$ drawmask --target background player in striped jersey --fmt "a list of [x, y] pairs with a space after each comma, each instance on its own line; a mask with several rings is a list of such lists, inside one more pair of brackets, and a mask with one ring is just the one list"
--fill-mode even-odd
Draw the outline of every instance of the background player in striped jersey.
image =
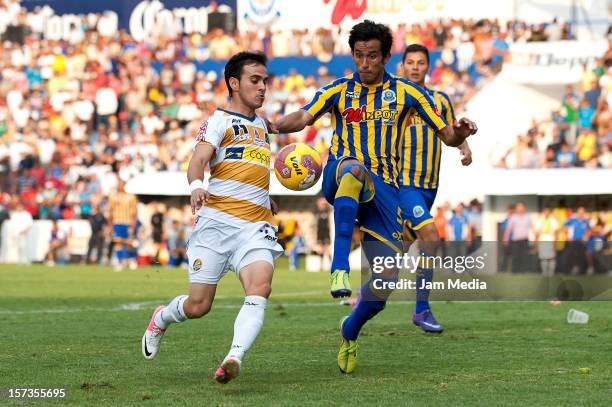
[[125, 190], [125, 182], [120, 180], [118, 184], [117, 194], [109, 197], [109, 223], [112, 223], [114, 248], [118, 261], [115, 271], [119, 271], [128, 266], [132, 237], [137, 221], [137, 199], [133, 194], [128, 194]]
[[[201, 317], [208, 313], [214, 300], [217, 284], [228, 269], [235, 271], [246, 292], [244, 303], [235, 321], [233, 341], [229, 352], [217, 370], [214, 379], [220, 383], [226, 383], [238, 375], [243, 356], [253, 343], [263, 324], [265, 307], [270, 293], [275, 259], [282, 251], [270, 221], [276, 209], [269, 195], [270, 159], [270, 146], [265, 122], [254, 113], [264, 102], [268, 77], [265, 55], [257, 53], [243, 52], [233, 56], [225, 67], [225, 79], [231, 99], [227, 110], [219, 109], [200, 127], [187, 173], [190, 184], [192, 213], [199, 209], [194, 229], [187, 244], [187, 254], [189, 262], [189, 295], [179, 295], [166, 306], [157, 306], [142, 340], [142, 350], [146, 359], [156, 357], [163, 334], [170, 324]], [[207, 164], [211, 172], [208, 192], [203, 187], [202, 178]]]
[[[441, 141], [450, 144], [446, 136], [427, 124], [414, 108], [410, 113], [410, 124], [404, 135], [398, 181], [400, 189], [400, 205], [404, 227], [404, 250], [408, 251], [412, 243], [418, 238], [420, 252], [425, 255], [435, 255], [441, 240], [430, 212], [437, 193], [441, 154]], [[404, 52], [402, 65], [404, 77], [422, 87], [429, 96], [433, 99], [437, 109], [449, 124], [455, 124], [456, 120], [452, 103], [446, 93], [430, 89], [425, 86], [425, 79], [429, 69], [429, 53], [426, 47], [419, 44], [411, 44]], [[434, 270], [422, 259], [416, 273], [416, 307], [412, 319], [414, 324], [427, 332], [442, 332], [443, 328], [434, 317], [429, 304], [429, 289], [421, 288], [423, 280], [431, 283]], [[461, 152], [463, 165], [469, 165], [472, 159], [468, 142], [464, 141], [458, 148]], [[467, 119], [460, 120], [469, 123], [475, 128], [475, 124]]]
[[[367, 20], [354, 26], [350, 32], [349, 43], [357, 71], [320, 88], [311, 102], [298, 111], [287, 115], [275, 124], [274, 130], [286, 133], [298, 131], [311, 124], [325, 113], [330, 111], [334, 130], [329, 157], [323, 176], [323, 194], [334, 207], [335, 236], [331, 275], [331, 294], [335, 297], [351, 295], [348, 279], [349, 266], [348, 257], [354, 224], [357, 218], [362, 235], [362, 247], [371, 264], [374, 256], [393, 256], [402, 250], [397, 181], [400, 140], [408, 123], [410, 109], [415, 108], [428, 123], [457, 146], [473, 132], [465, 123], [454, 129], [437, 114], [432, 100], [416, 85], [386, 72], [384, 67], [391, 55], [392, 36], [388, 27]], [[361, 289], [361, 298], [353, 312], [342, 324], [342, 341], [337, 361], [342, 372], [351, 373], [356, 364], [357, 338], [362, 326], [384, 308], [389, 292], [375, 293], [369, 280]], [[390, 269], [383, 273], [384, 278], [395, 278], [398, 270]]]

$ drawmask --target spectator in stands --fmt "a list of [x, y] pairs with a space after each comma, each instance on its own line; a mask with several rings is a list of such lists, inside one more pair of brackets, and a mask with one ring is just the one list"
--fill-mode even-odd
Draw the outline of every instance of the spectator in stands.
[[576, 162], [576, 154], [572, 151], [570, 151], [570, 146], [566, 143], [561, 143], [561, 150], [557, 153], [556, 158], [556, 166], [562, 168], [566, 168], [573, 167]]
[[289, 269], [292, 273], [297, 270], [299, 261], [299, 256], [306, 254], [306, 244], [300, 228], [298, 223], [296, 224], [292, 238], [291, 238], [288, 252], [289, 264]]
[[[443, 258], [446, 254], [446, 250], [448, 238], [448, 222], [447, 207], [438, 206], [436, 209], [436, 212], [434, 216], [434, 222], [438, 231], [442, 245], [440, 245], [441, 255]], [[444, 205], [447, 206], [447, 204]]]
[[52, 220], [52, 224], [51, 235], [49, 243], [49, 249], [47, 253], [46, 260], [47, 266], [53, 266], [57, 262], [64, 263], [65, 259], [61, 257], [63, 255], [63, 251], [67, 245], [67, 236], [65, 232], [59, 228], [56, 220]]
[[105, 241], [105, 237], [108, 233], [107, 224], [108, 223], [106, 217], [102, 211], [99, 204], [93, 206], [93, 212], [89, 218], [91, 230], [91, 236], [88, 245], [88, 249], [85, 261], [88, 264], [92, 263], [92, 254], [95, 249], [96, 256], [94, 264], [100, 264], [103, 254]]
[[580, 104], [578, 113], [579, 119], [579, 129], [591, 129], [592, 125], [592, 121], [595, 113], [595, 107], [591, 106], [588, 99], [583, 98]]
[[[531, 216], [526, 211], [524, 203], [520, 202], [516, 206], [516, 211], [509, 219], [504, 234], [504, 243], [510, 247], [510, 253], [512, 257], [512, 271], [514, 273], [527, 271], [528, 265], [526, 261], [528, 254], [529, 242], [529, 234], [532, 227], [532, 223]], [[509, 239], [512, 235], [512, 240]]]
[[[9, 219], [9, 212], [4, 202], [3, 194], [0, 191], [0, 249], [2, 246], [2, 227], [4, 222]], [[7, 193], [7, 200], [10, 199]]]
[[569, 219], [563, 224], [567, 231], [568, 240], [565, 252], [565, 265], [572, 275], [583, 274], [586, 270], [587, 266], [586, 253], [585, 238], [590, 228], [589, 221], [586, 215], [586, 211], [584, 207], [579, 207], [575, 215]]
[[467, 252], [471, 253], [477, 250], [481, 246], [482, 242], [482, 208], [478, 200], [475, 199], [470, 202], [469, 209], [467, 212], [467, 216], [469, 228], [469, 237], [470, 245]]
[[544, 31], [545, 37], [547, 41], [561, 41], [563, 34], [563, 30], [556, 17], [555, 17], [551, 23], [547, 25]]
[[164, 216], [165, 208], [162, 203], [155, 203], [154, 208], [154, 212], [151, 217], [152, 237], [155, 247], [156, 252], [155, 257], [157, 259], [159, 252], [164, 245], [165, 235], [165, 227]]
[[167, 233], [167, 247], [170, 257], [167, 265], [177, 266], [181, 265], [186, 259], [186, 246], [185, 229], [177, 219], [173, 219]]
[[550, 207], [545, 207], [542, 213], [537, 219], [534, 224], [534, 233], [537, 246], [541, 269], [544, 276], [553, 276], [556, 268], [556, 259], [555, 242], [557, 239], [557, 232], [559, 228], [559, 225], [555, 217], [552, 213]]
[[448, 222], [447, 229], [447, 235], [449, 239], [448, 251], [449, 255], [453, 257], [462, 256], [466, 254], [467, 246], [467, 242], [469, 238], [469, 223], [464, 214], [464, 208], [463, 204], [458, 204], [454, 210], [452, 216]]
[[330, 245], [331, 241], [330, 234], [330, 211], [327, 202], [322, 196], [317, 199], [317, 207], [315, 215], [317, 231], [317, 243], [319, 247], [319, 253], [321, 257], [321, 267], [325, 269], [324, 264], [328, 264], [330, 260]]
[[601, 219], [598, 218], [593, 228], [588, 231], [585, 236], [586, 242], [586, 258], [588, 267], [586, 273], [588, 275], [592, 275], [596, 272], [606, 272], [605, 267], [600, 260], [606, 254], [604, 253], [606, 240], [605, 225]]
[[12, 233], [9, 240], [9, 247], [13, 247], [17, 249], [17, 264], [30, 264], [30, 259], [27, 250], [28, 234], [33, 225], [33, 219], [31, 214], [25, 209], [23, 204], [19, 201], [18, 197], [14, 197], [13, 202], [13, 210], [9, 213]]
[[575, 152], [577, 157], [578, 163], [583, 166], [592, 158], [597, 156], [597, 139], [596, 134], [593, 130], [589, 129], [582, 129], [578, 138], [576, 142]]

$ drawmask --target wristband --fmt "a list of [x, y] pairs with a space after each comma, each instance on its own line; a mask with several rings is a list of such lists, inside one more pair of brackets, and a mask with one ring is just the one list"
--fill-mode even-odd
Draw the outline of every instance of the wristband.
[[202, 180], [198, 179], [192, 181], [189, 186], [191, 194], [192, 193], [197, 189], [204, 189], [204, 186]]

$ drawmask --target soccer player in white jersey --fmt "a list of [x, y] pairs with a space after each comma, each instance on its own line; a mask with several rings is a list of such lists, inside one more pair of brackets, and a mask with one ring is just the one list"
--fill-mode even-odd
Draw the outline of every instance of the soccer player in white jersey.
[[[214, 380], [220, 383], [226, 383], [238, 376], [243, 357], [254, 341], [262, 327], [267, 300], [270, 294], [275, 260], [282, 252], [270, 220], [277, 207], [269, 197], [270, 149], [266, 123], [254, 113], [264, 102], [268, 77], [265, 55], [258, 53], [242, 52], [233, 56], [225, 67], [225, 79], [230, 97], [227, 110], [219, 109], [199, 128], [187, 174], [191, 192], [192, 213], [199, 210], [194, 229], [187, 244], [187, 254], [189, 262], [189, 295], [179, 295], [166, 306], [161, 305], [156, 308], [142, 339], [142, 351], [145, 358], [152, 359], [157, 355], [162, 338], [169, 325], [204, 316], [210, 310], [219, 281], [228, 269], [235, 271], [245, 291], [245, 300], [235, 321], [233, 341], [227, 355], [215, 373]], [[202, 180], [208, 163], [211, 173], [208, 190], [204, 189]]]

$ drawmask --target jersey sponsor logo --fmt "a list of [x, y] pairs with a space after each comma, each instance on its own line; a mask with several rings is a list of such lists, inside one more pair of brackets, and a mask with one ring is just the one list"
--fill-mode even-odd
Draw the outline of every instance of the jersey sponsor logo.
[[246, 148], [242, 157], [250, 161], [255, 161], [266, 165], [270, 165], [271, 160], [269, 152], [260, 149], [252, 148]]
[[239, 124], [241, 123], [241, 119], [237, 119], [233, 118], [231, 121], [232, 126], [234, 124]]
[[413, 215], [417, 218], [418, 218], [424, 215], [425, 212], [422, 206], [418, 205], [413, 208]]
[[248, 141], [252, 140], [254, 144], [263, 145], [269, 142], [269, 137], [267, 133], [262, 129], [258, 127], [247, 125], [239, 124], [235, 124], [231, 126], [230, 134], [233, 134], [230, 140], [237, 142]]
[[377, 109], [373, 111], [368, 111], [365, 105], [364, 105], [359, 108], [354, 108], [350, 107], [345, 109], [342, 113], [342, 115], [345, 119], [347, 124], [356, 123], [363, 121], [382, 120], [388, 123], [389, 121], [394, 122], [398, 115], [398, 110], [382, 109]]
[[225, 155], [225, 159], [234, 159], [238, 160], [243, 158], [245, 148], [243, 147], [230, 147], [226, 149]]
[[384, 90], [382, 94], [382, 100], [387, 103], [392, 103], [396, 101], [396, 95], [394, 91], [390, 89], [386, 89], [388, 90]]
[[354, 99], [359, 99], [360, 97], [360, 95], [359, 94], [352, 91], [346, 91], [345, 94], [347, 98]]
[[411, 115], [409, 119], [408, 124], [409, 126], [416, 125], [420, 125], [427, 124], [421, 117], [421, 116], [415, 113], [416, 114]]

